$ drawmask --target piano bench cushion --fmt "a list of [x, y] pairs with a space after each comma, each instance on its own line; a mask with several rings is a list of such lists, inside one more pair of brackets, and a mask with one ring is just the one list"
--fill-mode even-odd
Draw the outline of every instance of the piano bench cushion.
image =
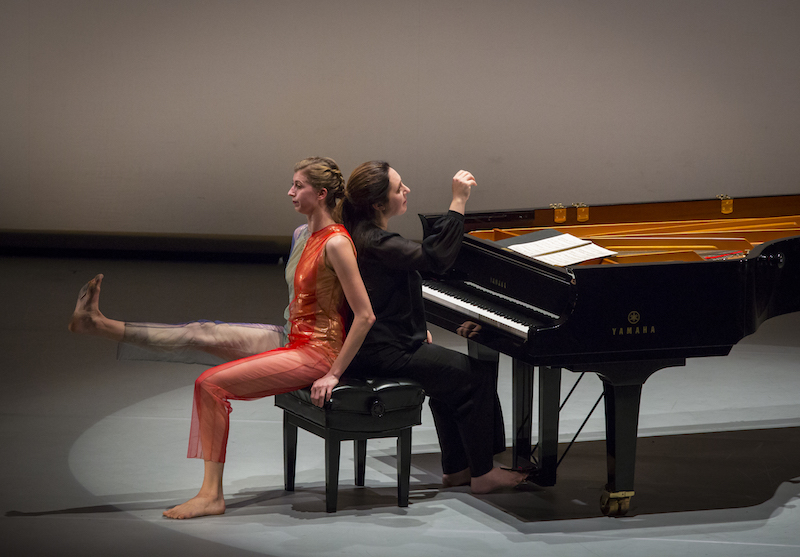
[[311, 401], [310, 387], [275, 396], [275, 404], [285, 411], [303, 418], [322, 427], [345, 431], [377, 432], [414, 426], [421, 424], [421, 410], [425, 395], [424, 391], [418, 383], [404, 379], [370, 379], [364, 380], [344, 377], [333, 390], [331, 398], [322, 408], [315, 406]]

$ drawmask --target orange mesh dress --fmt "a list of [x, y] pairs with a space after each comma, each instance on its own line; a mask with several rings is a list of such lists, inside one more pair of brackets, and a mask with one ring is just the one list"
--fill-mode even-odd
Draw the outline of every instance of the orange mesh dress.
[[230, 400], [252, 400], [295, 390], [308, 386], [329, 371], [344, 342], [346, 302], [341, 285], [332, 268], [327, 264], [324, 249], [328, 240], [337, 235], [350, 236], [342, 225], [332, 224], [310, 235], [296, 269], [294, 281], [295, 299], [291, 302], [289, 319], [291, 326], [287, 346], [214, 367], [202, 374], [195, 382], [193, 410], [188, 456], [224, 463], [229, 426]]

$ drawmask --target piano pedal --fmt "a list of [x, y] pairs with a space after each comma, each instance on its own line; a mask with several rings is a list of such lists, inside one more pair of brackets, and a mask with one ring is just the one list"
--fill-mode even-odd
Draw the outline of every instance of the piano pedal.
[[543, 482], [541, 476], [541, 472], [538, 467], [520, 467], [513, 469], [514, 468], [507, 469], [510, 470], [526, 473], [527, 475], [525, 481], [526, 482], [546, 487], [552, 485], [552, 482]]

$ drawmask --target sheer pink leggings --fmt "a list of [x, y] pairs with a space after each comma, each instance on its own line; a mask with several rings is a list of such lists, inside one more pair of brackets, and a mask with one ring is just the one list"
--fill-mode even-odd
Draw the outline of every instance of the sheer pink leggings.
[[309, 385], [329, 371], [332, 362], [323, 351], [308, 345], [297, 347], [289, 346], [220, 365], [206, 371], [195, 382], [193, 409], [188, 454], [189, 458], [200, 458], [217, 462], [225, 462], [227, 440], [229, 428], [230, 400], [251, 400], [292, 391]]
[[125, 360], [144, 360], [167, 361], [215, 365], [258, 354], [283, 346], [287, 340], [282, 326], [253, 323], [232, 323], [208, 321], [195, 321], [186, 323], [174, 324], [132, 322], [126, 323], [124, 337], [118, 348], [118, 358]]

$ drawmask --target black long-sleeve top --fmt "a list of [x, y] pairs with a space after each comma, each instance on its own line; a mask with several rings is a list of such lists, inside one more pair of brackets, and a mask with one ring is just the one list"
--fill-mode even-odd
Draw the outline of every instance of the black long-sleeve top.
[[426, 339], [427, 334], [421, 286], [422, 281], [420, 271], [444, 272], [453, 266], [461, 246], [464, 217], [459, 213], [450, 211], [437, 221], [420, 244], [374, 226], [369, 227], [355, 237], [358, 265], [369, 296], [376, 319], [365, 340], [354, 363], [362, 369], [377, 365], [390, 370], [401, 367], [410, 356]]

